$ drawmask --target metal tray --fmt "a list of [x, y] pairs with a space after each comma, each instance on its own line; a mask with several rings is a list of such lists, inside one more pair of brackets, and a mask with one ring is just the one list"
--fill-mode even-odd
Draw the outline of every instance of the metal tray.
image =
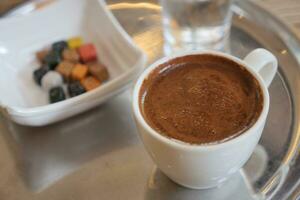
[[[146, 153], [137, 135], [131, 112], [131, 90], [126, 91], [105, 104], [83, 114], [50, 126], [34, 128], [17, 125], [0, 116], [0, 199], [34, 199], [52, 200], [61, 199], [67, 200], [92, 199], [128, 199], [132, 200], [181, 199], [189, 200], [196, 199], [223, 199], [245, 200], [256, 199], [298, 199], [300, 192], [300, 160], [298, 156], [300, 135], [299, 130], [299, 98], [298, 91], [300, 87], [300, 45], [299, 40], [293, 32], [283, 23], [255, 4], [249, 1], [239, 1], [234, 8], [235, 14], [230, 43], [232, 54], [241, 57], [257, 47], [267, 48], [277, 56], [280, 66], [278, 74], [269, 89], [271, 98], [270, 112], [266, 126], [259, 144], [251, 158], [243, 169], [222, 186], [218, 188], [207, 190], [190, 190], [179, 186], [174, 183], [158, 170]], [[160, 21], [160, 8], [155, 1], [136, 1], [108, 0], [109, 7], [127, 32], [133, 37], [137, 44], [145, 50], [151, 62], [163, 55], [163, 40]]]

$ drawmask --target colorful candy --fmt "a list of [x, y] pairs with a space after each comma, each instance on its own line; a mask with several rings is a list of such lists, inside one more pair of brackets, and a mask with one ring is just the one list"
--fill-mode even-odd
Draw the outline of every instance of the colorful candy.
[[75, 65], [72, 63], [68, 61], [63, 61], [57, 66], [56, 71], [63, 75], [65, 81], [69, 81], [70, 80], [72, 71]]
[[91, 76], [89, 76], [81, 80], [81, 83], [83, 87], [84, 87], [86, 91], [88, 91], [92, 90], [96, 88], [101, 85], [100, 81], [95, 78]]
[[80, 58], [82, 62], [86, 63], [94, 61], [98, 60], [97, 59], [97, 54], [96, 49], [93, 44], [87, 44], [83, 45], [78, 48], [78, 53], [79, 51]]
[[50, 52], [46, 55], [44, 59], [44, 63], [47, 64], [50, 69], [50, 70], [54, 70], [56, 67], [61, 61], [61, 57], [58, 52], [52, 51]]
[[46, 91], [48, 91], [53, 88], [56, 87], [62, 86], [63, 84], [63, 78], [61, 74], [55, 71], [50, 71], [48, 72], [43, 76], [41, 80], [41, 84], [42, 88]]
[[36, 56], [37, 58], [40, 63], [44, 63], [44, 60], [47, 54], [48, 55], [49, 54], [49, 50], [42, 50], [38, 52], [37, 51]]
[[62, 54], [63, 60], [69, 61], [71, 62], [78, 63], [80, 59], [79, 55], [75, 49], [64, 49], [63, 53]]
[[71, 49], [75, 49], [80, 47], [81, 46], [83, 42], [82, 43], [82, 38], [80, 37], [72, 37], [74, 38], [70, 38], [67, 42], [68, 43], [68, 47]]
[[68, 46], [67, 42], [63, 41], [59, 41], [52, 44], [52, 50], [59, 53], [60, 54], [62, 53], [64, 49], [68, 48]]
[[86, 65], [80, 64], [76, 64], [74, 68], [72, 69], [71, 76], [73, 80], [81, 81], [79, 80], [81, 80], [87, 75], [88, 71], [88, 67]]
[[85, 90], [82, 85], [78, 82], [72, 82], [74, 83], [70, 83], [68, 86], [68, 92], [70, 97], [78, 96], [79, 95], [85, 93]]
[[33, 73], [33, 77], [35, 81], [38, 85], [41, 85], [41, 81], [43, 77], [49, 70], [48, 66], [44, 65], [38, 69], [36, 69]]
[[65, 100], [66, 96], [65, 98], [65, 94], [64, 91], [62, 87], [55, 87], [51, 89], [50, 90], [49, 95], [49, 99], [50, 103], [55, 103], [60, 101]]
[[33, 77], [36, 83], [41, 86], [44, 90], [48, 92], [49, 98], [49, 102], [52, 103], [58, 102], [67, 99], [63, 88], [66, 87], [70, 97], [73, 97], [94, 89], [98, 87], [109, 78], [109, 73], [106, 67], [102, 64], [97, 62], [97, 52], [95, 47], [92, 43], [86, 44], [82, 44], [82, 39], [79, 37], [75, 37], [65, 41], [59, 41], [52, 44], [50, 49], [45, 49], [36, 53], [36, 57], [43, 66], [33, 72]]
[[93, 63], [89, 65], [89, 73], [95, 77], [101, 82], [102, 82], [106, 81], [109, 77], [108, 71], [106, 67], [103, 65], [99, 63]]

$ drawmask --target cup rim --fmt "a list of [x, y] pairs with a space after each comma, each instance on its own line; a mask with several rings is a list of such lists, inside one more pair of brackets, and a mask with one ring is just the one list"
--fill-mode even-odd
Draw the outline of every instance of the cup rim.
[[[219, 148], [223, 146], [231, 145], [238, 142], [246, 137], [251, 134], [254, 134], [252, 130], [256, 130], [260, 128], [267, 116], [269, 109], [269, 95], [267, 87], [260, 75], [256, 72], [250, 67], [243, 60], [229, 54], [221, 52], [209, 50], [194, 50], [190, 51], [183, 51], [169, 56], [165, 56], [159, 59], [148, 66], [139, 76], [134, 86], [133, 93], [133, 99], [132, 101], [133, 111], [136, 121], [140, 124], [147, 130], [147, 134], [150, 134], [157, 139], [174, 147], [181, 148], [188, 150], [193, 150], [197, 149], [202, 150], [209, 150]], [[164, 63], [173, 59], [185, 56], [194, 55], [202, 55], [207, 54], [219, 56], [229, 59], [235, 62], [244, 67], [247, 71], [253, 75], [258, 82], [263, 94], [263, 108], [258, 118], [254, 124], [244, 132], [237, 136], [229, 139], [225, 141], [205, 144], [194, 144], [178, 140], [170, 137], [164, 136], [155, 130], [148, 124], [144, 118], [140, 109], [139, 102], [139, 95], [141, 87], [144, 81], [152, 71], [160, 65]]]

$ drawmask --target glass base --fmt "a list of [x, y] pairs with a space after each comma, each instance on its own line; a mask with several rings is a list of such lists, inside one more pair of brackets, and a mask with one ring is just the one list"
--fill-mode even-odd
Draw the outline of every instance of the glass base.
[[169, 43], [166, 40], [164, 43], [164, 53], [166, 56], [170, 55], [184, 51], [189, 51], [200, 50], [198, 51], [209, 50], [220, 51], [226, 53], [231, 53], [230, 42], [229, 44], [230, 38], [228, 37], [227, 36], [224, 40], [218, 43], [210, 44], [203, 45], [203, 44], [192, 43], [181, 45], [182, 46], [177, 45], [173, 45]]

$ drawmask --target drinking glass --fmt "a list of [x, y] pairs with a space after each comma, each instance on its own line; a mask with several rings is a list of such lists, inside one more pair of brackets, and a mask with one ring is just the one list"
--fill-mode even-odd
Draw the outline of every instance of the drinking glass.
[[230, 31], [232, 15], [231, 8], [232, 0], [159, 0], [162, 7], [162, 14], [163, 30], [165, 41], [165, 53], [168, 54], [181, 50], [195, 50], [208, 49], [225, 51]]

